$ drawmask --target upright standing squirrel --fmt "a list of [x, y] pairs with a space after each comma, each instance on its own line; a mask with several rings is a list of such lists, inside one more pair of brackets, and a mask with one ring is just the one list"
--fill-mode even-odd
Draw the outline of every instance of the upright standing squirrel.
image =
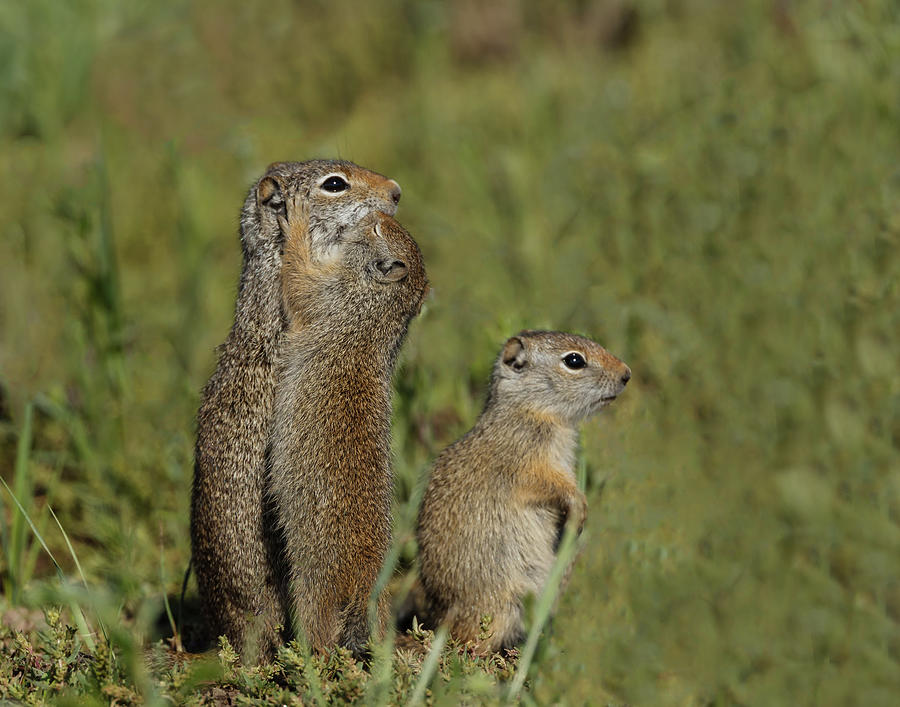
[[[316, 650], [345, 645], [358, 657], [365, 654], [370, 632], [368, 616], [369, 599], [390, 544], [392, 488], [390, 445], [392, 375], [396, 357], [410, 321], [419, 311], [428, 285], [418, 245], [396, 221], [384, 214], [376, 214], [343, 233], [340, 242], [322, 258], [310, 252], [302, 227], [286, 241], [283, 285], [285, 309], [290, 320], [282, 350], [271, 438], [269, 490], [283, 534], [293, 621]], [[386, 603], [379, 598], [378, 620], [383, 625]]]
[[[495, 364], [485, 408], [472, 430], [440, 454], [433, 467], [420, 510], [417, 532], [420, 554], [420, 589], [424, 596], [424, 617], [430, 625], [446, 624], [457, 639], [475, 642], [476, 650], [486, 653], [514, 645], [523, 639], [522, 600], [528, 594], [539, 595], [551, 571], [563, 527], [571, 519], [580, 533], [586, 515], [586, 499], [576, 484], [574, 465], [578, 424], [611, 402], [623, 390], [631, 375], [629, 367], [590, 339], [560, 332], [523, 331], [506, 342]], [[490, 636], [482, 637], [481, 618], [491, 616]]]
[[[287, 237], [300, 238], [299, 227], [317, 251], [326, 252], [339, 242], [342, 234], [372, 212], [395, 213], [401, 192], [397, 182], [345, 161], [275, 162], [248, 192], [241, 214], [240, 228], [243, 259], [233, 327], [219, 351], [218, 366], [204, 389], [197, 419], [197, 437], [191, 511], [192, 554], [208, 631], [213, 637], [224, 633], [238, 651], [247, 650], [246, 660], [271, 658], [280, 640], [276, 626], [286, 624], [284, 600], [280, 593], [273, 533], [265, 526], [263, 493], [265, 458], [272, 422], [278, 349], [287, 322], [282, 305], [282, 253]], [[303, 211], [302, 226], [298, 225], [298, 212]]]

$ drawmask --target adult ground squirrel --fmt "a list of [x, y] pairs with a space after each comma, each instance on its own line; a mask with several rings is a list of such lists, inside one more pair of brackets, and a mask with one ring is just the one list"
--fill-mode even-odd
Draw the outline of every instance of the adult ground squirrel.
[[239, 652], [247, 648], [246, 660], [270, 658], [281, 639], [275, 627], [285, 624], [285, 605], [279, 589], [273, 534], [265, 528], [263, 489], [266, 446], [269, 440], [275, 391], [277, 350], [287, 322], [282, 306], [282, 253], [287, 235], [297, 232], [297, 211], [304, 210], [303, 229], [307, 229], [311, 244], [324, 253], [339, 241], [342, 233], [375, 210], [394, 214], [401, 192], [397, 182], [348, 162], [318, 160], [272, 164], [248, 193], [241, 213], [240, 230], [243, 259], [233, 327], [219, 351], [218, 366], [204, 389], [197, 419], [197, 437], [191, 511], [191, 533], [193, 561], [210, 638], [224, 633]]
[[[474, 427], [439, 456], [432, 469], [419, 514], [417, 532], [420, 554], [420, 589], [424, 597], [426, 624], [446, 624], [458, 640], [475, 642], [476, 650], [486, 653], [514, 645], [523, 639], [522, 600], [528, 594], [540, 594], [551, 570], [562, 531], [569, 518], [581, 531], [586, 513], [586, 499], [575, 483], [574, 465], [578, 424], [608, 404], [623, 390], [631, 375], [628, 367], [590, 339], [560, 332], [524, 331], [506, 341], [494, 367], [485, 407]], [[488, 637], [482, 636], [481, 618], [486, 615], [492, 618]]]
[[[384, 214], [376, 214], [344, 232], [340, 244], [318, 262], [304, 240], [302, 228], [285, 243], [284, 304], [290, 321], [282, 349], [271, 438], [269, 490], [283, 534], [293, 620], [316, 651], [340, 645], [351, 649], [356, 656], [364, 655], [369, 637], [368, 602], [390, 543], [392, 488], [390, 441], [392, 376], [395, 360], [410, 321], [419, 311], [427, 286], [423, 262], [416, 243], [396, 221]], [[379, 620], [383, 625], [386, 602], [379, 600]]]

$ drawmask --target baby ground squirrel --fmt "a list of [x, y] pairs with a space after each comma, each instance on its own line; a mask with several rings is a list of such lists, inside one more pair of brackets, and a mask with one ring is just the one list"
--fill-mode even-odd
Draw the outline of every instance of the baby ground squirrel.
[[[293, 622], [317, 651], [338, 645], [347, 647], [358, 657], [365, 655], [370, 634], [368, 602], [390, 544], [392, 487], [390, 451], [391, 381], [395, 360], [410, 321], [419, 311], [428, 286], [418, 245], [398, 223], [385, 214], [374, 214], [352, 229], [345, 229], [339, 242], [319, 256], [310, 251], [302, 226], [289, 236], [284, 251], [284, 306], [289, 318], [279, 368], [269, 463], [268, 490], [283, 536]], [[383, 628], [387, 603], [378, 598], [378, 629]]]
[[346, 161], [318, 161], [274, 163], [248, 192], [241, 214], [240, 229], [243, 260], [233, 326], [219, 353], [218, 366], [204, 389], [197, 419], [197, 437], [191, 508], [192, 559], [210, 638], [224, 634], [247, 661], [271, 658], [281, 639], [276, 626], [286, 625], [284, 600], [279, 590], [277, 538], [264, 517], [263, 487], [266, 448], [271, 430], [278, 350], [287, 321], [282, 308], [282, 253], [287, 235], [296, 234], [296, 215], [301, 206], [311, 245], [324, 252], [339, 242], [343, 232], [374, 211], [394, 214], [401, 194], [398, 183]]
[[[524, 331], [506, 341], [494, 367], [485, 408], [473, 428], [438, 457], [432, 469], [418, 518], [417, 535], [420, 552], [420, 590], [424, 595], [424, 619], [433, 627], [445, 623], [457, 640], [473, 642], [477, 651], [487, 653], [517, 644], [523, 639], [522, 600], [528, 594], [539, 595], [551, 571], [562, 530], [569, 518], [581, 531], [586, 513], [586, 499], [576, 485], [574, 466], [578, 424], [610, 403], [623, 390], [631, 375], [629, 367], [590, 339], [560, 332]], [[482, 637], [481, 617], [491, 615], [490, 636]]]

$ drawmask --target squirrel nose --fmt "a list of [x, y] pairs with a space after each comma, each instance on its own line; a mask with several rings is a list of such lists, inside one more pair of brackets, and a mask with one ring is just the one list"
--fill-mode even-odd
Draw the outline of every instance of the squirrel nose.
[[392, 185], [389, 192], [390, 197], [394, 204], [398, 204], [400, 200], [402, 193], [401, 187], [397, 182], [393, 180], [389, 180]]
[[631, 378], [631, 373], [630, 369], [626, 366], [624, 373], [622, 374], [620, 379], [623, 386], [626, 385]]
[[399, 260], [393, 260], [388, 259], [384, 260], [379, 260], [374, 262], [374, 266], [382, 276], [381, 279], [388, 282], [395, 282], [404, 279], [408, 272], [408, 268], [406, 264]]

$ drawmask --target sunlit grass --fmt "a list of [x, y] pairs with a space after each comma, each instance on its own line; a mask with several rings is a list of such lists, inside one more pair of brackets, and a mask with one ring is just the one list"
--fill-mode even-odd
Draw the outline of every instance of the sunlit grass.
[[[256, 700], [404, 702], [409, 699], [499, 701], [513, 690], [540, 703], [892, 704], [900, 687], [900, 524], [900, 171], [900, 15], [888, 0], [848, 3], [655, 1], [636, 3], [637, 31], [622, 49], [610, 49], [600, 3], [507, 3], [516, 17], [473, 18], [461, 3], [309, 3], [131, 4], [37, 0], [0, 6], [0, 473], [12, 494], [2, 489], [2, 614], [64, 606], [49, 622], [32, 611], [22, 642], [3, 627], [0, 697], [45, 680], [42, 695], [144, 696], [209, 694], [209, 685]], [[567, 329], [594, 337], [631, 366], [635, 376], [618, 403], [584, 429], [578, 474], [591, 506], [573, 572], [552, 622], [522, 649], [520, 685], [507, 658], [480, 661], [424, 632], [413, 656], [390, 636], [374, 648], [370, 674], [338, 656], [312, 657], [298, 644], [284, 649], [279, 672], [251, 671], [218, 659], [148, 672], [143, 649], [165, 633], [189, 558], [188, 513], [194, 422], [200, 391], [230, 325], [240, 260], [236, 221], [246, 186], [271, 160], [343, 156], [397, 178], [404, 191], [398, 215], [422, 246], [433, 291], [404, 348], [395, 382], [395, 543], [383, 582], [402, 590], [414, 565], [413, 522], [424, 469], [477, 418], [494, 353], [505, 338], [525, 326]], [[476, 48], [461, 40], [489, 21], [505, 42]], [[63, 654], [64, 672], [38, 676], [28, 649], [39, 655]]]

